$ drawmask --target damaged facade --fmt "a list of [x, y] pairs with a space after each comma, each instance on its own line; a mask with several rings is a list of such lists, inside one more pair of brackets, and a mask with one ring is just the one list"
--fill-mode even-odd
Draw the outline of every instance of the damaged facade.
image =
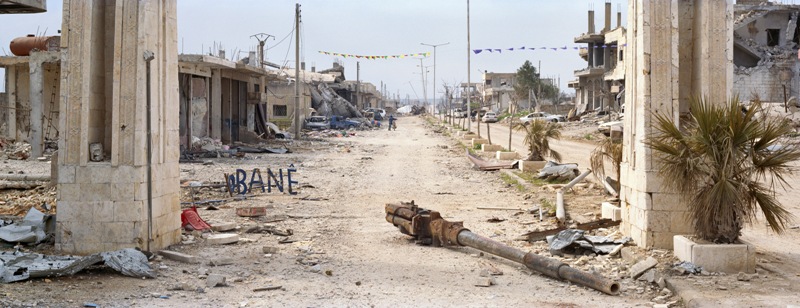
[[744, 100], [759, 99], [766, 102], [783, 102], [790, 97], [800, 95], [800, 88], [796, 85], [800, 71], [800, 61], [798, 61], [798, 49], [800, 42], [800, 32], [798, 26], [798, 15], [800, 11], [800, 5], [785, 5], [759, 1], [738, 1], [735, 7], [734, 33], [733, 38], [734, 56], [733, 60], [734, 68], [734, 91]]
[[605, 22], [604, 27], [600, 32], [596, 32], [595, 25], [594, 10], [588, 11], [588, 31], [575, 38], [573, 42], [587, 44], [586, 48], [579, 49], [579, 55], [588, 62], [588, 67], [575, 71], [575, 79], [567, 85], [576, 91], [575, 102], [578, 114], [593, 110], [619, 110], [622, 104], [622, 94], [625, 84], [625, 71], [624, 52], [626, 44], [626, 30], [622, 25], [621, 12], [617, 12], [617, 28], [611, 29], [611, 3], [605, 2]]

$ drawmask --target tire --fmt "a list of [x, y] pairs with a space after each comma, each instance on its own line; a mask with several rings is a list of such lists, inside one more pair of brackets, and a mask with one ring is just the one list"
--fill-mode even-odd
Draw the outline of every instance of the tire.
[[355, 125], [351, 124], [347, 126], [347, 129], [354, 129], [355, 127]]

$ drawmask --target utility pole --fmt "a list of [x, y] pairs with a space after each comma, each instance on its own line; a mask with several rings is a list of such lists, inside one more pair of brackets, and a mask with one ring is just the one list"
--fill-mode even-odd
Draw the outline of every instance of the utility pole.
[[[467, 71], [467, 90], [471, 92], [471, 54], [470, 33], [470, 19], [469, 6], [470, 8], [469, 0], [467, 0], [467, 62], [468, 66]], [[471, 115], [471, 103], [470, 101], [471, 93], [468, 92], [467, 97], [467, 114], [468, 120]], [[471, 121], [467, 120], [467, 125], [468, 131], [471, 131]]]
[[359, 106], [360, 96], [360, 62], [357, 61], [357, 77], [356, 90], [355, 105], [357, 109], [362, 107]]
[[427, 99], [425, 75], [425, 68], [423, 64], [423, 59], [425, 58], [420, 58], [420, 67], [421, 73], [420, 71], [421, 76], [421, 80], [423, 93], [423, 96], [424, 100], [426, 106], [427, 104]]
[[541, 76], [541, 60], [539, 60], [538, 63], [537, 77], [538, 89], [536, 97], [537, 102], [537, 110], [540, 110], [540, 103], [538, 100], [541, 96], [541, 81], [542, 83]]
[[433, 56], [434, 54], [434, 76], [433, 89], [434, 97], [432, 109], [432, 113], [435, 114], [435, 105], [437, 101], [436, 96], [436, 57], [437, 59], [436, 52], [436, 47], [441, 46], [447, 45], [450, 43], [448, 42], [444, 43], [438, 44], [431, 44], [421, 43], [421, 45], [433, 47], [434, 49]]
[[295, 50], [295, 56], [296, 60], [295, 67], [295, 89], [294, 120], [295, 140], [300, 140], [300, 85], [299, 67], [300, 65], [300, 40], [300, 31], [299, 26], [300, 28], [301, 14], [300, 5], [298, 2], [296, 5], [295, 28], [295, 39], [296, 43]]
[[[258, 56], [260, 60], [259, 66], [264, 69], [265, 53], [266, 49], [265, 51], [266, 40], [267, 40], [271, 37], [272, 37], [274, 41], [274, 36], [264, 33], [258, 33], [250, 36], [254, 38], [259, 42], [259, 52]], [[260, 38], [264, 37], [264, 39]]]

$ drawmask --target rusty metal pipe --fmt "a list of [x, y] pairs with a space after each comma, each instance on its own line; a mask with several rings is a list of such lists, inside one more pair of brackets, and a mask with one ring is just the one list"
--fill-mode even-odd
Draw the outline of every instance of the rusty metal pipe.
[[473, 248], [499, 256], [522, 264], [531, 269], [553, 278], [563, 279], [578, 284], [612, 295], [618, 295], [620, 287], [619, 283], [612, 281], [601, 276], [581, 271], [555, 259], [545, 257], [529, 252], [528, 253], [493, 240], [476, 234], [468, 230], [462, 230], [458, 235], [458, 244]]
[[619, 283], [596, 274], [584, 272], [573, 268], [557, 259], [549, 258], [514, 248], [497, 241], [478, 235], [463, 227], [463, 222], [453, 222], [443, 219], [440, 213], [420, 208], [412, 201], [408, 203], [394, 204], [385, 204], [386, 221], [398, 227], [401, 232], [414, 237], [418, 243], [436, 246], [456, 245], [469, 247], [499, 256], [524, 265], [549, 277], [566, 280], [580, 285], [592, 288], [610, 295], [618, 295], [620, 288]]

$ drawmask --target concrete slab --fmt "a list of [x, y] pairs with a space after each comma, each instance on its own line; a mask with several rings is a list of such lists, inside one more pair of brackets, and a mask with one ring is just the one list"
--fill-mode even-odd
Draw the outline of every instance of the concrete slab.
[[675, 248], [675, 255], [682, 261], [691, 262], [710, 272], [720, 272], [732, 274], [742, 272], [750, 274], [755, 273], [755, 247], [747, 243], [735, 244], [698, 243], [684, 236], [676, 235], [673, 239], [673, 244]]
[[239, 238], [239, 234], [211, 234], [213, 235], [209, 235], [206, 239], [206, 243], [210, 245], [221, 245], [234, 243], [238, 242]]
[[615, 205], [608, 202], [603, 202], [601, 205], [601, 217], [605, 219], [612, 219], [612, 221], [616, 221], [621, 220], [621, 209], [620, 207]]
[[518, 165], [519, 170], [525, 172], [537, 172], [542, 168], [543, 168], [546, 163], [546, 161], [528, 161], [520, 160]]
[[165, 258], [171, 260], [187, 263], [197, 263], [198, 261], [196, 256], [168, 250], [161, 250], [163, 251], [159, 251], [159, 254], [163, 256]]
[[473, 148], [474, 147], [477, 145], [481, 145], [488, 144], [488, 139], [483, 139], [475, 138], [473, 139], [471, 144]]
[[237, 224], [234, 222], [210, 222], [213, 231], [220, 232], [222, 232], [232, 230], [236, 228]]
[[518, 153], [514, 152], [507, 152], [500, 151], [496, 152], [496, 159], [501, 160], [513, 160], [517, 158], [518, 158]]
[[655, 258], [649, 257], [643, 261], [637, 263], [630, 268], [630, 275], [632, 279], [636, 279], [643, 274], [648, 270], [656, 266], [658, 262]]
[[503, 150], [505, 148], [501, 145], [485, 144], [482, 144], [482, 146], [481, 150], [485, 152], [494, 152]]

